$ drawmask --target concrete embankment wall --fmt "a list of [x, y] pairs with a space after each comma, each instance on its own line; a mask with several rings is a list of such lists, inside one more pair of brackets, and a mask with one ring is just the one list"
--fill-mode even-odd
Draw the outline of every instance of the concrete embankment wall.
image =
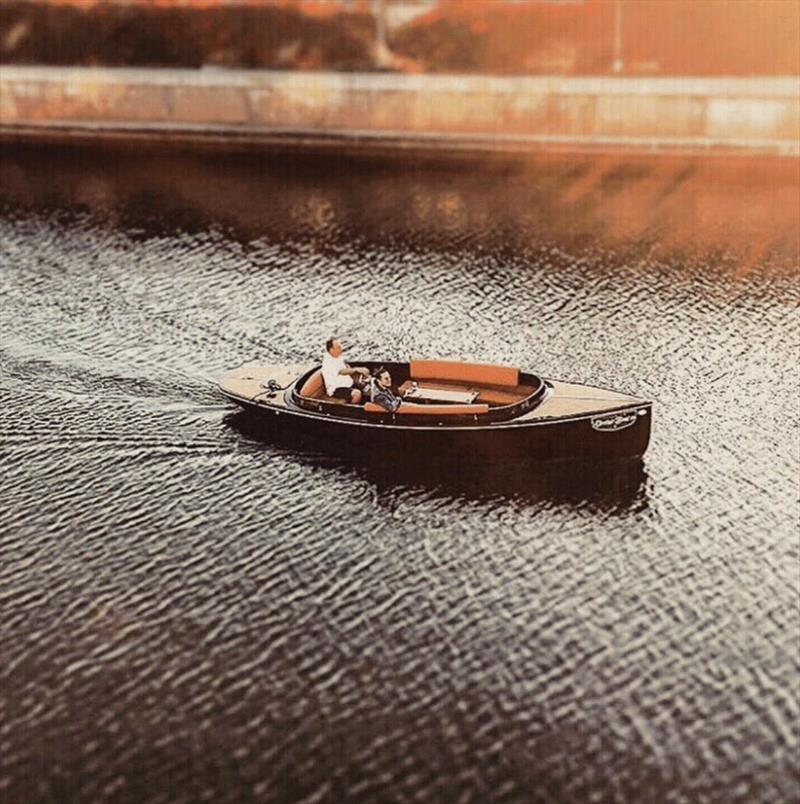
[[583, 78], [448, 76], [355, 73], [26, 67], [4, 66], [0, 68], [0, 135], [5, 139], [137, 138], [204, 141], [231, 147], [275, 145], [359, 147], [366, 142], [375, 147], [498, 152], [534, 152], [548, 149], [685, 153], [800, 155], [800, 81], [796, 78]]

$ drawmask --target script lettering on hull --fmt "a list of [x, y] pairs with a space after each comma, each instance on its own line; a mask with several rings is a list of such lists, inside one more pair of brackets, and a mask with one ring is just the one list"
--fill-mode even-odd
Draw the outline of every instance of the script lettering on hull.
[[594, 417], [591, 420], [592, 428], [600, 432], [615, 432], [626, 428], [632, 425], [636, 422], [638, 415], [636, 411], [628, 411], [614, 414]]

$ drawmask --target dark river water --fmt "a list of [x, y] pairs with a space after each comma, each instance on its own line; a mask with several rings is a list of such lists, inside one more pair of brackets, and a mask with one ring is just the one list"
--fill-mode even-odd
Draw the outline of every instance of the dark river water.
[[[0, 801], [117, 802], [792, 802], [800, 798], [800, 511], [798, 190], [796, 162], [575, 158], [518, 164], [315, 158], [5, 149], [0, 160], [0, 440]], [[214, 379], [244, 359], [294, 363], [319, 359], [325, 338], [340, 334], [350, 358], [446, 357], [512, 364], [549, 376], [635, 392], [654, 401], [654, 435], [643, 462], [624, 467], [502, 466], [471, 472], [457, 465], [437, 477], [378, 455], [355, 465], [319, 449], [268, 439], [217, 393]]]

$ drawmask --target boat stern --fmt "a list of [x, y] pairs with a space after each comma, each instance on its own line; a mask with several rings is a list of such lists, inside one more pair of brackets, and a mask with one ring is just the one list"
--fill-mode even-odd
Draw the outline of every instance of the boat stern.
[[251, 361], [228, 371], [217, 382], [218, 389], [227, 397], [240, 404], [245, 404], [263, 401], [268, 402], [279, 397], [282, 401], [284, 391], [299, 377], [306, 371], [310, 369], [311, 365], [262, 365]]

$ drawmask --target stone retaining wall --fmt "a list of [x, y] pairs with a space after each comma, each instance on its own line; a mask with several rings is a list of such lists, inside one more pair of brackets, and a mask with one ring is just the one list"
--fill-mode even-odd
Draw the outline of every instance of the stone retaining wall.
[[5, 138], [107, 136], [127, 135], [163, 139], [187, 138], [235, 143], [341, 144], [368, 141], [389, 146], [498, 151], [533, 151], [547, 149], [644, 150], [674, 152], [753, 153], [800, 156], [800, 82], [795, 78], [597, 78], [499, 77], [259, 71], [68, 68], [5, 66], [0, 68], [0, 132]]

